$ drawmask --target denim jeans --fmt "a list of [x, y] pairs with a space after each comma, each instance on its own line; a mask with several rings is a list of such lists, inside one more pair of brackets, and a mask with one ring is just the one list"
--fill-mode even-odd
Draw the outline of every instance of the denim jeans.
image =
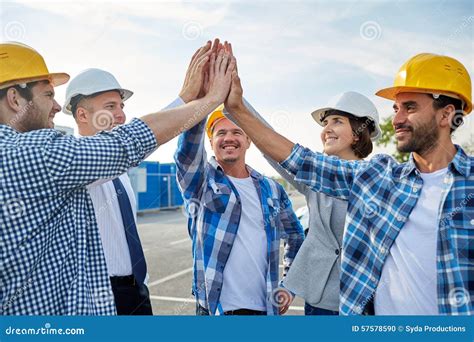
[[305, 303], [305, 315], [339, 315], [338, 311], [327, 310], [325, 309], [314, 307], [307, 303]]

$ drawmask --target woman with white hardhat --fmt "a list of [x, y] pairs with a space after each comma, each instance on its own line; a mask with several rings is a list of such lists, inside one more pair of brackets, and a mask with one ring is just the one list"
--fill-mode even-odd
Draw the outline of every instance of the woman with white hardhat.
[[[337, 315], [339, 306], [339, 282], [341, 250], [347, 206], [348, 202], [313, 191], [308, 187], [298, 182], [276, 162], [266, 156], [269, 162], [279, 174], [305, 196], [309, 210], [309, 224], [307, 236], [293, 262], [282, 284], [287, 290], [305, 299], [305, 315]], [[311, 114], [315, 121], [323, 127], [321, 137], [325, 154], [348, 160], [360, 160], [367, 157], [372, 151], [373, 147], [372, 142], [380, 137], [379, 116], [375, 105], [365, 96], [359, 93], [350, 91], [342, 93], [331, 99], [327, 106], [316, 110]], [[248, 109], [263, 120], [251, 105], [244, 98], [244, 103]], [[288, 296], [287, 300], [282, 300], [288, 308], [293, 299]]]
[[[309, 210], [309, 219], [308, 234], [293, 263], [283, 284], [288, 290], [305, 299], [305, 315], [337, 315], [339, 306], [339, 279], [341, 263], [341, 248], [348, 202], [313, 191], [304, 185], [295, 183], [294, 179], [277, 163], [272, 162], [273, 166], [278, 165], [277, 171], [294, 185], [305, 196]], [[348, 160], [359, 160], [367, 157], [372, 151], [373, 147], [372, 142], [380, 137], [379, 117], [376, 107], [367, 97], [359, 93], [350, 91], [340, 94], [334, 97], [327, 106], [314, 111], [312, 116], [316, 122], [322, 126], [321, 139], [325, 154]]]

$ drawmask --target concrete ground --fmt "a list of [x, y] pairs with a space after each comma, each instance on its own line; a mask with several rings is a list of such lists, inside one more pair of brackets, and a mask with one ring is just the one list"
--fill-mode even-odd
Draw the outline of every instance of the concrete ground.
[[[138, 228], [147, 262], [149, 277], [148, 283], [153, 307], [154, 315], [195, 315], [195, 300], [191, 293], [192, 275], [192, 265], [191, 242], [187, 232], [187, 217], [182, 209], [178, 209], [146, 214], [138, 217]], [[296, 298], [286, 315], [302, 315], [304, 302], [300, 298]], [[290, 196], [295, 210], [305, 204], [304, 198], [300, 195]]]

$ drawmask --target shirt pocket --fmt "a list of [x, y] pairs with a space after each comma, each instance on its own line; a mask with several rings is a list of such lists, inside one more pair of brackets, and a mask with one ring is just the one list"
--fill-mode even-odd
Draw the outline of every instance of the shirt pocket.
[[232, 191], [226, 184], [217, 183], [213, 181], [209, 181], [206, 191], [203, 198], [203, 204], [205, 208], [213, 212], [220, 213], [224, 213], [229, 203]]
[[472, 262], [472, 256], [474, 252], [474, 197], [469, 197], [458, 205], [451, 214], [451, 228], [452, 226], [451, 234], [452, 240], [456, 247], [456, 251], [461, 267], [468, 267], [469, 272], [474, 270], [474, 266]]

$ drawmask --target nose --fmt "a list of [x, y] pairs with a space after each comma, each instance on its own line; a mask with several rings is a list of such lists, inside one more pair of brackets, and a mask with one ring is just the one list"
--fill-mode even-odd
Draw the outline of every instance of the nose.
[[406, 112], [403, 108], [399, 108], [397, 112], [395, 113], [393, 118], [392, 120], [392, 124], [395, 128], [398, 125], [406, 123], [407, 115], [406, 116]]
[[53, 106], [52, 111], [55, 113], [57, 113], [61, 111], [61, 107], [56, 100], [53, 100]]
[[333, 131], [332, 127], [330, 123], [329, 123], [323, 127], [322, 134], [323, 136], [330, 132], [334, 132]]
[[122, 108], [119, 108], [114, 114], [114, 118], [117, 123], [121, 124], [125, 123], [126, 117], [126, 116]]

